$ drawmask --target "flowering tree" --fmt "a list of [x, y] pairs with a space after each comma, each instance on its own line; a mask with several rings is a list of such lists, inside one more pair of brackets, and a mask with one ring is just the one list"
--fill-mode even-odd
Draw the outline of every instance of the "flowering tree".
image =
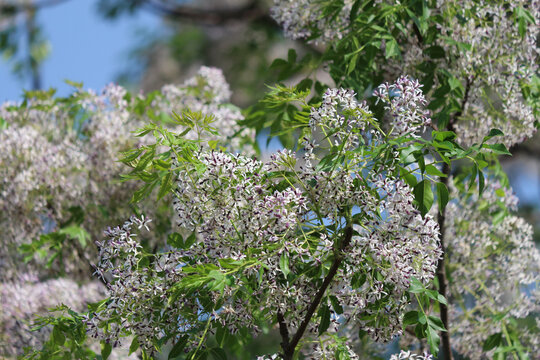
[[[272, 327], [280, 335], [275, 354], [256, 353], [259, 359], [331, 358], [358, 359], [376, 350], [369, 343], [384, 343], [398, 336], [403, 350], [391, 359], [427, 359], [441, 351], [445, 359], [452, 359], [452, 350], [471, 358], [525, 358], [539, 348], [539, 253], [534, 244], [530, 226], [513, 214], [517, 201], [496, 157], [534, 133], [538, 111], [538, 4], [534, 1], [402, 1], [276, 1], [270, 12], [288, 36], [317, 44], [324, 51], [298, 60], [295, 50], [272, 64], [282, 79], [297, 75], [296, 86], [276, 85], [244, 118], [239, 110], [227, 103], [231, 92], [218, 69], [205, 68], [181, 86], [169, 86], [147, 96], [132, 96], [120, 87], [108, 87], [101, 96], [78, 89], [71, 98], [56, 99], [45, 93], [29, 93], [22, 104], [5, 104], [0, 110], [2, 121], [0, 164], [5, 179], [1, 199], [8, 231], [2, 243], [2, 265], [7, 266], [0, 290], [5, 294], [19, 294], [23, 286], [56, 289], [53, 278], [61, 274], [98, 290], [84, 290], [82, 298], [55, 309], [55, 314], [38, 319], [42, 337], [26, 358], [95, 358], [95, 338], [101, 342], [101, 358], [108, 358], [116, 347], [128, 342], [130, 352], [152, 359], [167, 351], [169, 359], [225, 358]], [[258, 160], [253, 131], [268, 127], [286, 148]], [[0, 321], [4, 337], [16, 333], [15, 306]], [[120, 218], [135, 210], [129, 220], [98, 235], [107, 220]], [[323, 84], [313, 74], [321, 68], [328, 70], [334, 84]], [[29, 344], [26, 332], [7, 354], [16, 354], [18, 345]], [[31, 305], [26, 317], [51, 305]], [[29, 284], [28, 275], [50, 279]], [[100, 283], [89, 282], [88, 266]], [[21, 272], [14, 271], [23, 259], [28, 263]], [[37, 154], [29, 144], [37, 143], [43, 151]]]

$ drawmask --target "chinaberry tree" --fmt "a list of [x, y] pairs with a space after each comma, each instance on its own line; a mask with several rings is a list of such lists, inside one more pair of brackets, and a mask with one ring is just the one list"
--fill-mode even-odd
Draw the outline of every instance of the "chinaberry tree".
[[[258, 104], [243, 112], [227, 103], [231, 93], [219, 69], [205, 68], [181, 86], [171, 85], [148, 95], [133, 95], [113, 85], [99, 95], [79, 89], [67, 99], [40, 92], [28, 93], [24, 102], [0, 107], [2, 121], [0, 167], [4, 178], [1, 203], [6, 231], [2, 243], [2, 265], [8, 264], [0, 290], [7, 295], [60, 286], [51, 279], [61, 274], [88, 287], [77, 301], [39, 319], [40, 348], [26, 353], [27, 359], [95, 358], [95, 338], [101, 342], [101, 358], [110, 357], [114, 348], [128, 341], [129, 352], [150, 359], [167, 350], [169, 359], [227, 358], [259, 334], [273, 328], [280, 334], [275, 354], [256, 354], [261, 358], [365, 359], [375, 350], [365, 343], [385, 343], [399, 336], [402, 351], [391, 359], [428, 359], [439, 354], [450, 360], [455, 352], [470, 358], [528, 358], [540, 347], [538, 317], [540, 310], [540, 255], [532, 240], [532, 228], [513, 213], [518, 205], [498, 160], [510, 147], [531, 137], [538, 124], [538, 23], [540, 7], [537, 1], [361, 1], [276, 0], [270, 13], [288, 37], [315, 43], [322, 52], [299, 58], [294, 50], [271, 65], [283, 81], [294, 76], [293, 85], [275, 84]], [[259, 158], [255, 132], [269, 127], [285, 148]], [[3, 337], [17, 334], [16, 305], [9, 305], [0, 322]], [[330, 75], [332, 83], [322, 83], [315, 74], [322, 69]], [[111, 218], [122, 224], [97, 235]], [[27, 332], [17, 335], [21, 345], [29, 341]], [[25, 314], [44, 309], [33, 302]], [[89, 282], [89, 268], [99, 283]], [[18, 353], [15, 346], [5, 353]]]

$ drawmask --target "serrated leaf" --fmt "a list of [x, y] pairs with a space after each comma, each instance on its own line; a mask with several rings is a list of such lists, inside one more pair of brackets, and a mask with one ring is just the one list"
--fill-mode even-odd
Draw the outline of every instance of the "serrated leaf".
[[285, 278], [287, 277], [290, 272], [289, 265], [289, 260], [288, 256], [284, 253], [280, 256], [279, 264], [281, 272], [284, 274]]
[[433, 316], [429, 316], [428, 319], [429, 326], [434, 329], [438, 331], [443, 331], [445, 332], [446, 330], [443, 323], [440, 318]]
[[446, 298], [441, 294], [438, 294], [437, 299], [438, 302], [445, 305], [448, 305]]
[[326, 304], [322, 305], [318, 312], [321, 319], [319, 325], [318, 334], [321, 335], [329, 328], [330, 322], [330, 317], [331, 313], [329, 307]]
[[428, 164], [425, 168], [425, 172], [429, 175], [443, 177], [447, 177], [447, 175], [441, 172], [437, 167], [432, 164]]
[[415, 324], [419, 322], [419, 318], [418, 311], [408, 311], [404, 316], [403, 320], [403, 324], [404, 326], [411, 325]]
[[56, 325], [53, 327], [52, 336], [54, 343], [60, 346], [62, 346], [65, 342], [65, 337], [64, 335], [58, 326], [59, 325]]
[[189, 236], [184, 242], [183, 248], [186, 249], [188, 249], [195, 243], [196, 239], [196, 235], [197, 234], [193, 233], [189, 235]]
[[431, 188], [431, 184], [428, 180], [423, 180], [417, 184], [414, 188], [413, 192], [415, 196], [415, 199], [417, 203], [422, 216], [425, 216], [429, 211], [434, 201], [434, 197]]
[[182, 237], [181, 234], [174, 232], [176, 233], [169, 234], [167, 238], [167, 244], [172, 247], [180, 249], [182, 249], [184, 245], [184, 242]]
[[436, 357], [438, 355], [440, 340], [439, 336], [437, 331], [431, 327], [428, 326], [427, 333], [427, 339], [431, 354], [432, 354]]
[[436, 185], [437, 189], [437, 199], [439, 210], [439, 212], [443, 213], [447, 204], [449, 200], [449, 193], [447, 188], [445, 184], [438, 181]]
[[132, 341], [129, 348], [129, 354], [127, 355], [130, 355], [136, 351], [139, 347], [138, 337], [136, 336], [135, 336]]
[[488, 351], [499, 346], [501, 343], [502, 337], [502, 333], [499, 332], [491, 335], [486, 339], [483, 345], [483, 351]]
[[338, 315], [343, 313], [343, 308], [340, 303], [336, 296], [331, 295], [330, 297], [329, 295], [329, 299], [332, 305], [333, 310], [338, 314]]
[[110, 355], [112, 351], [112, 347], [111, 344], [101, 341], [101, 355], [103, 360], [107, 360]]
[[158, 200], [162, 199], [170, 190], [172, 186], [171, 187], [172, 172], [168, 172], [166, 176], [161, 180], [161, 184], [158, 192], [157, 199]]
[[499, 144], [501, 143], [497, 144], [489, 145], [484, 145], [484, 147], [490, 149], [493, 153], [501, 155], [507, 155], [512, 156], [512, 155], [508, 150], [504, 144]]
[[386, 59], [396, 56], [400, 55], [400, 51], [399, 46], [397, 42], [393, 37], [392, 39], [386, 42], [385, 55]]

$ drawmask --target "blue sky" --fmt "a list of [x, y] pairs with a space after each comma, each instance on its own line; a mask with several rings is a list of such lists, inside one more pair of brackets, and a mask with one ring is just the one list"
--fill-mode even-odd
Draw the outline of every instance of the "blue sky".
[[[42, 26], [44, 35], [50, 42], [52, 46], [52, 51], [48, 59], [44, 62], [42, 70], [42, 83], [44, 88], [54, 87], [58, 89], [58, 94], [65, 95], [70, 92], [70, 87], [64, 83], [65, 79], [84, 83], [85, 88], [101, 89], [105, 85], [114, 80], [115, 76], [129, 66], [129, 51], [137, 45], [137, 31], [153, 32], [159, 30], [161, 19], [153, 14], [141, 11], [134, 16], [125, 16], [113, 21], [107, 21], [97, 13], [96, 0], [71, 0], [58, 5], [43, 9], [38, 14], [38, 22]], [[11, 65], [0, 59], [0, 102], [19, 99], [23, 88], [29, 88], [29, 81], [23, 82], [11, 73]]]

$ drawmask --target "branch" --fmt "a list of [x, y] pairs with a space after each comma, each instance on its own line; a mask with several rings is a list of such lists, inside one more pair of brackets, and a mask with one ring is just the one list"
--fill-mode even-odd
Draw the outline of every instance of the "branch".
[[[436, 271], [439, 284], [439, 293], [445, 297], [447, 296], [447, 290], [446, 288], [447, 280], [444, 257], [446, 255], [446, 251], [444, 242], [445, 226], [445, 212], [439, 211], [437, 219], [441, 236], [440, 237], [440, 243], [443, 256], [439, 261], [437, 265], [437, 271]], [[440, 316], [444, 326], [447, 331], [441, 331], [440, 334], [442, 342], [443, 351], [445, 360], [452, 360], [452, 354], [449, 335], [448, 309], [447, 305], [440, 303]], [[439, 179], [445, 186], [447, 186], [449, 177], [451, 173], [451, 167], [445, 162], [444, 161], [442, 171], [446, 176]]]
[[251, 1], [245, 5], [239, 7], [214, 9], [205, 9], [187, 6], [169, 6], [159, 1], [153, 0], [144, 0], [144, 4], [148, 9], [157, 13], [160, 15], [171, 18], [188, 20], [209, 25], [221, 25], [233, 21], [250, 21], [269, 18], [266, 10], [255, 0]]
[[283, 348], [284, 352], [284, 359], [288, 360], [292, 359], [296, 348], [306, 329], [309, 324], [314, 313], [321, 301], [328, 287], [336, 274], [343, 259], [342, 251], [349, 245], [353, 235], [353, 229], [350, 225], [345, 228], [345, 233], [344, 238], [337, 251], [333, 262], [328, 273], [325, 278], [321, 286], [307, 310], [305, 317], [288, 346]]
[[277, 317], [277, 318], [279, 325], [280, 334], [282, 338], [282, 341], [281, 345], [283, 349], [285, 349], [289, 347], [289, 334], [288, 329], [283, 315], [280, 310], [279, 312], [278, 310]]

